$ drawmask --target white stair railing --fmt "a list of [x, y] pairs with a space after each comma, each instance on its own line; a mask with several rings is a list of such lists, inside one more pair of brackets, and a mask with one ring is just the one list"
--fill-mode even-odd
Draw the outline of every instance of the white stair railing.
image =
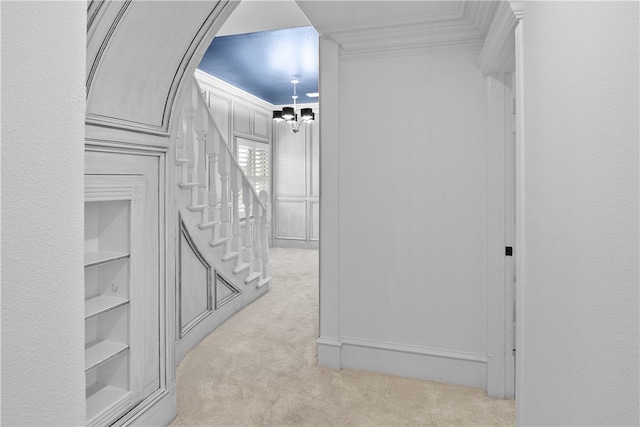
[[[199, 229], [210, 234], [210, 244], [212, 248], [222, 247], [220, 261], [234, 261], [233, 273], [238, 274], [246, 272], [245, 283], [256, 282], [257, 288], [267, 285], [271, 279], [268, 238], [271, 218], [269, 193], [264, 189], [258, 194], [253, 185], [241, 168], [226, 139], [217, 126], [207, 106], [200, 87], [194, 78], [189, 84], [181, 113], [181, 119], [176, 137], [176, 165], [182, 167], [179, 185], [181, 189], [191, 192], [191, 203], [187, 208], [194, 213], [200, 213], [201, 217]], [[244, 219], [240, 218], [240, 194], [242, 194], [245, 215]], [[241, 222], [245, 223], [241, 234]]]

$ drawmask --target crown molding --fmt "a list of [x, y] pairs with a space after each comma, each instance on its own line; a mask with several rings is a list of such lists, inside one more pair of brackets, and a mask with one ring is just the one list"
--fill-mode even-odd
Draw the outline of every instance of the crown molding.
[[199, 69], [196, 69], [195, 76], [198, 81], [226, 94], [267, 110], [274, 110], [274, 105], [265, 100], [243, 90], [218, 78]]
[[482, 41], [463, 41], [459, 43], [454, 43], [449, 40], [442, 44], [432, 43], [428, 45], [405, 47], [394, 47], [383, 49], [378, 49], [366, 51], [346, 52], [341, 49], [339, 53], [341, 61], [346, 62], [376, 59], [381, 58], [395, 58], [400, 57], [421, 55], [444, 54], [463, 52], [472, 52], [479, 53], [482, 47]]
[[448, 12], [421, 14], [392, 19], [386, 18], [373, 20], [354, 22], [332, 26], [322, 27], [322, 34], [346, 34], [385, 28], [401, 27], [413, 25], [421, 25], [446, 21], [456, 21], [462, 19], [465, 14], [466, 4], [469, 2], [463, 1], [459, 1], [455, 12]]
[[515, 46], [515, 37], [514, 30], [517, 25], [518, 19], [512, 8], [512, 4], [508, 2], [502, 2], [498, 6], [492, 23], [488, 30], [483, 47], [478, 57], [477, 64], [479, 68], [485, 76], [492, 74], [508, 72], [513, 70], [512, 64], [514, 60]]
[[401, 19], [370, 21], [355, 24], [348, 29], [340, 28], [329, 28], [322, 31], [323, 35], [336, 41], [342, 47], [341, 56], [363, 56], [379, 54], [386, 54], [395, 55], [392, 51], [396, 50], [401, 51], [400, 55], [407, 54], [413, 50], [428, 51], [440, 51], [448, 46], [458, 50], [479, 50], [482, 46], [485, 38], [498, 6], [497, 2], [464, 1], [460, 3], [455, 13], [446, 13], [426, 15], [412, 16]]
[[524, 17], [524, 13], [525, 3], [523, 0], [515, 1], [517, 0], [508, 0], [511, 8], [517, 19], [520, 20]]

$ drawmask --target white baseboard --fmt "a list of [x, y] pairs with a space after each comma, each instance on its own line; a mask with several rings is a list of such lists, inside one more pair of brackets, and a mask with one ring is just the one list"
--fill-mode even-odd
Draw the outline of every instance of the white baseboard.
[[273, 241], [273, 247], [282, 248], [310, 249], [319, 249], [319, 241], [309, 241], [288, 239], [284, 239], [274, 238]]
[[383, 373], [440, 382], [486, 389], [486, 380], [487, 358], [485, 354], [480, 354], [438, 349], [434, 349], [350, 338], [330, 339], [321, 337], [317, 340], [318, 348], [318, 365], [335, 369], [351, 369]]
[[[124, 426], [132, 425], [139, 426], [166, 426], [174, 420], [177, 415], [177, 408], [176, 385], [175, 380], [170, 380], [167, 385], [167, 393], [163, 394], [160, 398], [150, 404], [150, 406], [142, 410], [139, 414], [124, 422]], [[121, 425], [117, 421], [114, 425]]]
[[318, 364], [319, 366], [337, 370], [341, 370], [341, 341], [336, 339], [321, 337], [317, 339], [317, 350]]

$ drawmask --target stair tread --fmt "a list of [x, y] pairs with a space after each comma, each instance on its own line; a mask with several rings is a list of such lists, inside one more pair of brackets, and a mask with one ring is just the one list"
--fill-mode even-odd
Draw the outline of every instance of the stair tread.
[[225, 261], [231, 260], [237, 258], [240, 254], [240, 252], [228, 252], [227, 254], [223, 255], [222, 260]]
[[233, 269], [233, 273], [238, 274], [250, 268], [252, 264], [250, 263], [240, 263], [238, 266]]
[[198, 224], [200, 225], [198, 227], [202, 230], [210, 228], [212, 228], [220, 223], [219, 221], [210, 221], [209, 222]]
[[245, 278], [245, 283], [248, 284], [255, 280], [259, 279], [262, 275], [262, 272], [255, 272], [247, 276], [246, 280]]
[[268, 277], [259, 281], [257, 285], [255, 285], [259, 288], [260, 288], [268, 284], [272, 279], [272, 277]]
[[208, 205], [206, 204], [202, 204], [204, 205], [193, 205], [188, 207], [189, 210], [193, 212], [200, 211], [204, 210], [204, 209], [208, 208]]
[[183, 182], [178, 185], [183, 189], [188, 188], [193, 188], [198, 186], [200, 185], [196, 182]]
[[224, 237], [210, 242], [210, 245], [214, 247], [219, 246], [227, 242], [231, 238], [227, 237]]

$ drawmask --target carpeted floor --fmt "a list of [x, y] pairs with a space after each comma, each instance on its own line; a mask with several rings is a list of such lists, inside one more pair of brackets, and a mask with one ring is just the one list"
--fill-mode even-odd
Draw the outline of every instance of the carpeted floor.
[[245, 426], [349, 426], [479, 425], [490, 426], [514, 425], [514, 401], [489, 399], [483, 390], [379, 374], [347, 370], [337, 371], [317, 367], [315, 339], [318, 335], [318, 251], [312, 250], [272, 248], [271, 253], [274, 280], [270, 292], [234, 316], [206, 338], [183, 359], [177, 368], [178, 417], [170, 425]]

